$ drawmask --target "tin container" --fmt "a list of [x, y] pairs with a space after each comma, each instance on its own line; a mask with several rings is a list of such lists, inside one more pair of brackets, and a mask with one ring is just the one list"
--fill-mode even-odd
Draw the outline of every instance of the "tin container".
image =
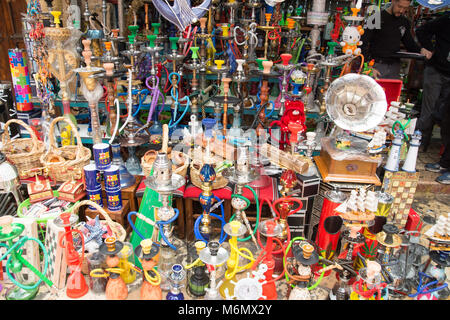
[[110, 145], [106, 143], [99, 143], [93, 145], [93, 149], [95, 164], [98, 170], [102, 170], [102, 171], [109, 168], [111, 164], [112, 159], [110, 149]]
[[86, 189], [92, 190], [96, 190], [101, 187], [100, 178], [100, 172], [97, 168], [95, 164], [90, 164], [83, 167], [85, 178]]
[[[334, 210], [348, 198], [341, 190], [330, 190], [325, 193], [324, 200], [320, 217], [316, 242], [321, 251], [322, 257], [328, 249], [330, 253], [333, 256], [337, 248], [338, 243], [343, 220], [338, 215], [338, 213]], [[330, 259], [332, 257], [328, 256], [324, 258]]]
[[[88, 199], [96, 203], [100, 206], [103, 207], [102, 189], [101, 186], [100, 187], [94, 190], [92, 190], [86, 189], [88, 197]], [[90, 209], [95, 210], [97, 209], [89, 205], [89, 207]]]
[[377, 209], [376, 216], [379, 216], [388, 217], [392, 204], [394, 200], [394, 197], [388, 193], [379, 191], [376, 195], [378, 199], [378, 205]]
[[116, 191], [110, 191], [106, 190], [107, 208], [111, 211], [120, 211], [122, 208], [122, 194], [120, 189]]
[[33, 109], [33, 105], [31, 101], [32, 92], [30, 84], [31, 83], [29, 70], [28, 67], [28, 61], [26, 51], [22, 49], [9, 49], [8, 52], [11, 72], [14, 88], [16, 104], [16, 110], [19, 112], [31, 112]]
[[105, 186], [105, 190], [108, 191], [114, 191], [121, 190], [120, 175], [120, 170], [119, 166], [113, 165], [112, 165], [107, 169], [105, 169], [103, 173]]

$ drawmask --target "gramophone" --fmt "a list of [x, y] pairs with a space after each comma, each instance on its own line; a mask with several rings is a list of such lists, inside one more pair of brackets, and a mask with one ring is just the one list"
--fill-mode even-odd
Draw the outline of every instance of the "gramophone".
[[339, 182], [370, 183], [378, 186], [382, 184], [376, 174], [377, 167], [382, 160], [381, 155], [370, 155], [367, 151], [368, 141], [354, 137], [353, 133], [363, 132], [373, 129], [382, 121], [387, 109], [386, 96], [383, 89], [375, 80], [368, 76], [350, 73], [343, 76], [332, 82], [326, 93], [325, 100], [327, 113], [336, 126], [329, 136], [321, 139], [321, 155], [313, 157], [324, 182]]

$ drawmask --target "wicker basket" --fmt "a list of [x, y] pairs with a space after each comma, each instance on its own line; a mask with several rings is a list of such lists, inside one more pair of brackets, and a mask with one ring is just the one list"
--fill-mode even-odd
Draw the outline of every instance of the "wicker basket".
[[125, 241], [126, 237], [126, 231], [123, 226], [119, 223], [112, 220], [104, 209], [96, 203], [92, 201], [88, 200], [82, 200], [74, 205], [70, 210], [71, 210], [71, 212], [78, 215], [78, 211], [80, 207], [85, 205], [89, 205], [95, 208], [101, 215], [105, 220], [107, 225], [110, 227], [113, 233], [117, 240], [121, 241]]
[[[162, 147], [160, 152], [164, 152], [168, 154], [169, 159], [171, 159], [173, 163], [172, 168], [173, 173], [176, 173], [184, 177], [186, 176], [189, 165], [189, 157], [183, 153], [178, 151], [173, 150], [168, 147], [168, 128], [167, 124], [163, 124], [163, 138]], [[148, 150], [141, 159], [141, 168], [142, 166], [144, 176], [147, 177], [150, 175], [153, 165], [153, 163], [156, 158], [158, 151], [154, 150]]]
[[[39, 141], [33, 130], [24, 122], [20, 120], [12, 119], [6, 122], [2, 139], [2, 153], [4, 153], [9, 162], [15, 165], [22, 180], [32, 176], [31, 169], [42, 167], [41, 158], [45, 151], [45, 146], [43, 142]], [[30, 135], [30, 138], [22, 138], [11, 140], [8, 129], [11, 123], [15, 123], [25, 128]]]
[[[47, 168], [50, 177], [57, 182], [64, 182], [71, 179], [74, 171], [78, 171], [82, 172], [84, 166], [90, 163], [91, 153], [89, 148], [83, 146], [80, 136], [77, 129], [71, 121], [64, 117], [57, 117], [50, 123], [50, 145], [49, 149], [41, 158], [42, 165]], [[76, 137], [77, 145], [71, 145], [59, 147], [57, 146], [54, 135], [55, 125], [58, 121], [63, 121], [70, 125], [73, 133]]]

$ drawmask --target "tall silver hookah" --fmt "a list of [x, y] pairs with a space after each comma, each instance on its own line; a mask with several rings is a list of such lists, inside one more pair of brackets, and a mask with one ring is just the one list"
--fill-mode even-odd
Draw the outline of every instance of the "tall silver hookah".
[[[319, 41], [320, 37], [320, 31], [319, 27], [325, 26], [328, 21], [328, 13], [325, 9], [326, 4], [326, 0], [313, 0], [311, 11], [307, 11], [307, 24], [314, 26], [310, 32], [311, 48], [306, 59], [308, 63], [312, 63], [323, 60], [323, 56], [315, 50], [320, 45]], [[310, 77], [309, 75], [310, 84], [308, 84], [312, 89], [312, 94], [308, 94], [304, 99], [305, 107], [308, 111], [313, 111], [318, 108], [314, 108], [315, 104], [314, 97], [314, 93], [316, 89], [317, 83], [318, 74], [311, 72]]]
[[[242, 195], [244, 186], [259, 178], [259, 173], [255, 169], [250, 166], [249, 146], [242, 146], [237, 148], [237, 158], [233, 167], [226, 168], [222, 171], [222, 175], [231, 182], [236, 185], [236, 190], [235, 194]], [[235, 220], [244, 224], [251, 235], [254, 243], [258, 248], [256, 239], [252, 233], [252, 229], [249, 221], [244, 211], [243, 211], [247, 204], [242, 199], [238, 198], [232, 198], [231, 204], [236, 213]]]
[[[167, 154], [159, 151], [153, 165], [153, 175], [148, 177], [144, 181], [145, 185], [159, 194], [162, 206], [158, 208], [155, 208], [155, 219], [166, 222], [169, 221], [175, 217], [176, 213], [174, 209], [169, 202], [169, 198], [174, 192], [185, 184], [185, 179], [180, 175], [172, 172], [172, 163]], [[172, 222], [163, 224], [161, 232], [165, 236], [160, 240], [161, 245], [159, 270], [162, 278], [161, 285], [162, 290], [169, 290], [169, 283], [167, 280], [168, 273], [174, 261], [176, 251], [172, 248], [179, 248], [182, 242], [173, 236], [173, 227]], [[155, 234], [153, 241], [158, 241]]]

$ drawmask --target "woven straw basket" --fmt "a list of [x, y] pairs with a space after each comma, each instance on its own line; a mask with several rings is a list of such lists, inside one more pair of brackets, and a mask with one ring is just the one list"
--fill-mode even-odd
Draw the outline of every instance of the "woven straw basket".
[[[170, 148], [168, 148], [168, 125], [164, 123], [163, 128], [163, 139], [161, 151], [168, 154], [169, 159], [171, 159], [173, 163], [172, 168], [172, 172], [180, 175], [184, 177], [186, 176], [189, 165], [189, 157], [183, 153], [178, 151], [173, 150]], [[153, 166], [153, 163], [156, 158], [158, 151], [154, 150], [148, 150], [141, 159], [141, 168], [142, 166], [144, 176], [147, 177], [149, 176]]]
[[[82, 143], [81, 138], [76, 127], [71, 121], [64, 117], [57, 117], [50, 123], [50, 146], [48, 151], [41, 157], [41, 161], [44, 167], [48, 169], [49, 176], [57, 182], [64, 182], [71, 179], [74, 171], [82, 171], [85, 165], [89, 164], [91, 156], [91, 152], [89, 148], [83, 146]], [[72, 134], [75, 134], [77, 145], [73, 145], [63, 146], [58, 148], [55, 138], [54, 133], [56, 122], [63, 121], [71, 126]]]
[[78, 212], [79, 208], [85, 205], [89, 205], [95, 208], [104, 219], [105, 219], [106, 223], [111, 229], [113, 233], [115, 238], [120, 241], [125, 241], [126, 237], [126, 231], [123, 226], [119, 223], [112, 220], [104, 209], [96, 203], [90, 200], [82, 200], [74, 205], [70, 210], [73, 213], [78, 215]]
[[[20, 178], [24, 179], [33, 175], [30, 170], [43, 167], [40, 160], [45, 151], [45, 146], [43, 142], [39, 140], [34, 132], [26, 123], [21, 120], [11, 119], [6, 122], [2, 139], [2, 153], [4, 153], [9, 162], [15, 165], [18, 171]], [[30, 138], [22, 138], [11, 140], [8, 129], [11, 123], [15, 123], [25, 128], [30, 135]]]

